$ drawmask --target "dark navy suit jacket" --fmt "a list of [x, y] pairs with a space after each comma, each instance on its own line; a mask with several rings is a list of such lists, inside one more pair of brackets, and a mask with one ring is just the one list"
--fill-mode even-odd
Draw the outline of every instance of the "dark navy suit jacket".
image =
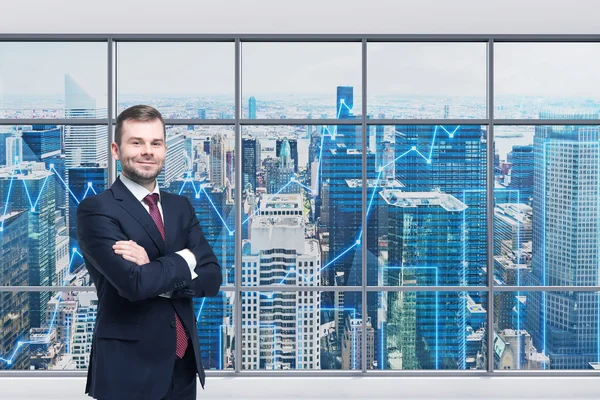
[[[198, 374], [203, 388], [205, 380], [192, 301], [192, 297], [216, 296], [222, 282], [221, 267], [203, 234], [191, 203], [185, 197], [160, 191], [165, 233], [164, 241], [149, 213], [118, 178], [108, 191], [82, 200], [77, 209], [77, 235], [86, 266], [97, 289], [98, 301], [97, 314], [85, 392], [97, 399], [158, 400], [167, 393], [171, 381], [175, 359], [176, 336], [174, 310], [178, 313], [191, 338]], [[132, 240], [145, 249], [151, 262], [140, 266], [114, 253], [112, 246], [118, 240]], [[192, 280], [188, 264], [183, 257], [174, 252], [188, 248], [195, 255], [197, 279]], [[173, 290], [171, 299], [159, 295]]]

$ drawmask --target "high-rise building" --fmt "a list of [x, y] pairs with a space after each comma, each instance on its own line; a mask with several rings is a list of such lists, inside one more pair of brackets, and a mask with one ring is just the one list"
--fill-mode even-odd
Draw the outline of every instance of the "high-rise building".
[[513, 201], [518, 201], [525, 204], [531, 204], [531, 200], [533, 195], [533, 191], [534, 183], [533, 179], [534, 173], [534, 151], [533, 146], [513, 146], [512, 151], [507, 154], [507, 161], [512, 164], [510, 175], [511, 175], [509, 188], [513, 190], [518, 190], [518, 197]]
[[[91, 163], [69, 168], [66, 172], [69, 183], [69, 205], [67, 209], [68, 232], [70, 239], [70, 248], [74, 248], [78, 247], [76, 216], [77, 205], [86, 197], [101, 193], [101, 192], [107, 189], [108, 171], [106, 165], [102, 165], [95, 163]], [[73, 272], [84, 264], [75, 264], [71, 266], [72, 270], [69, 273]]]
[[210, 152], [210, 181], [217, 187], [225, 187], [226, 172], [225, 168], [226, 164], [225, 147], [225, 142], [222, 134], [218, 133], [211, 137]]
[[243, 139], [242, 141], [242, 190], [246, 190], [250, 183], [252, 190], [256, 190], [257, 186], [257, 182], [256, 178], [258, 169], [257, 166], [257, 161], [260, 166], [260, 141], [257, 139]]
[[24, 144], [23, 155], [23, 161], [46, 161], [50, 158], [60, 155], [61, 151], [61, 128], [55, 125], [34, 125], [29, 129], [23, 129], [21, 133]]
[[[107, 164], [108, 160], [108, 131], [106, 125], [66, 125], [64, 133], [64, 148], [66, 156], [66, 164], [67, 168], [89, 163]], [[87, 84], [83, 78], [76, 78], [69, 74], [65, 74], [65, 118], [79, 118], [98, 119], [107, 118], [107, 108], [104, 96], [95, 94], [93, 89]]]
[[186, 160], [190, 157], [186, 150], [186, 141], [190, 140], [182, 133], [180, 133], [167, 135], [166, 143], [168, 147], [164, 166], [157, 179], [158, 184], [161, 188], [169, 186], [172, 181], [183, 176], [186, 171], [186, 162], [188, 162], [187, 166], [191, 167], [191, 160]]
[[362, 367], [363, 354], [362, 347], [363, 340], [366, 340], [366, 345], [367, 351], [366, 356], [367, 368], [371, 369], [374, 362], [374, 331], [369, 317], [366, 321], [366, 339], [363, 334], [363, 318], [356, 316], [353, 317], [349, 312], [346, 316], [342, 341], [342, 369], [347, 370], [351, 369], [360, 370]]
[[[28, 258], [28, 216], [27, 211], [9, 211], [0, 216], [0, 249], [2, 253], [0, 260], [0, 286], [23, 286], [29, 284]], [[4, 359], [0, 359], [0, 369], [26, 369], [27, 355], [23, 348], [17, 349], [19, 342], [25, 339], [30, 327], [30, 319], [29, 314], [30, 310], [29, 293], [25, 292], [0, 292], [0, 323], [2, 327], [0, 338], [0, 354]], [[11, 363], [7, 363], [5, 359], [9, 359]]]
[[295, 163], [292, 157], [291, 149], [289, 141], [285, 138], [282, 142], [280, 148], [278, 164], [275, 176], [275, 185], [277, 193], [296, 193], [299, 191], [297, 185], [289, 184], [294, 177]]
[[255, 119], [257, 118], [256, 113], [256, 100], [254, 96], [251, 96], [249, 99], [249, 119]]
[[18, 164], [23, 161], [23, 142], [22, 137], [18, 136], [11, 136], [6, 139], [6, 166], [13, 166]]
[[[600, 238], [598, 234], [600, 213], [598, 200], [600, 183], [599, 159], [600, 155], [600, 129], [596, 126], [537, 126], [535, 130], [534, 145], [533, 245], [532, 275], [530, 284], [560, 286], [593, 286], [598, 284], [599, 274], [599, 254]], [[527, 309], [526, 328], [533, 338], [535, 347], [550, 357], [550, 367], [558, 369], [584, 369], [589, 367], [589, 363], [598, 361], [598, 337], [599, 333], [598, 310], [598, 294], [594, 292], [556, 291], [530, 293], [527, 297]], [[598, 118], [598, 114], [588, 115], [557, 115], [543, 112], [539, 118]]]
[[[0, 199], [9, 199], [4, 209], [8, 212], [20, 210], [27, 211], [29, 220], [28, 231], [28, 256], [29, 285], [36, 286], [51, 286], [56, 284], [56, 254], [55, 250], [56, 242], [55, 211], [55, 182], [51, 177], [52, 173], [46, 170], [44, 163], [24, 162], [17, 166], [0, 168]], [[51, 292], [43, 291], [41, 292], [29, 292], [30, 306], [30, 327], [41, 327]]]
[[[480, 126], [454, 126], [400, 125], [395, 127], [395, 147], [396, 157], [395, 178], [405, 185], [407, 191], [426, 192], [438, 189], [443, 193], [453, 196], [468, 206], [465, 217], [467, 225], [466, 232], [465, 264], [467, 268], [466, 285], [487, 285], [485, 273], [487, 248], [486, 225], [486, 133]], [[482, 299], [474, 299], [478, 302]]]
[[289, 146], [289, 154], [293, 162], [293, 168], [295, 173], [298, 173], [298, 161], [299, 163], [298, 154], [298, 141], [295, 139], [289, 139], [286, 138], [282, 139], [276, 139], [276, 155], [279, 156], [281, 155], [282, 146], [284, 142], [287, 142]]
[[[423, 286], [460, 285], [465, 279], [465, 272], [463, 268], [463, 255], [464, 229], [463, 217], [467, 206], [452, 195], [439, 192], [405, 192], [394, 189], [385, 189], [378, 193], [385, 205], [387, 204], [389, 221], [388, 246], [389, 260], [384, 272], [384, 284], [392, 286]], [[388, 293], [388, 323], [400, 327], [403, 334], [403, 363], [425, 369], [464, 369], [466, 361], [466, 298], [454, 292], [417, 292], [412, 299], [407, 300], [417, 308], [412, 327], [402, 327], [403, 322], [390, 318], [402, 315], [393, 309], [399, 305], [396, 293]], [[411, 338], [406, 335], [413, 330], [417, 337]], [[408, 354], [415, 354], [416, 360], [409, 358]]]
[[[320, 293], [316, 291], [244, 292], [242, 299], [242, 369], [320, 369]], [[284, 284], [304, 286], [320, 286], [321, 253], [318, 241], [314, 239], [305, 239], [305, 228], [303, 214], [303, 200], [301, 194], [283, 194], [276, 196], [269, 196], [267, 201], [263, 202], [257, 214], [253, 217], [251, 239], [243, 241], [242, 270], [242, 285], [269, 285]]]

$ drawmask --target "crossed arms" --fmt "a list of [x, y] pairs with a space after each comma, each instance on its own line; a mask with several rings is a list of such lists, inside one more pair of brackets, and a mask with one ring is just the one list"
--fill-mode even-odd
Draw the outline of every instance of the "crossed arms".
[[209, 297], [216, 296], [222, 282], [221, 268], [213, 252], [203, 234], [191, 203], [185, 198], [191, 217], [186, 228], [180, 234], [187, 235], [186, 248], [196, 261], [194, 271], [197, 276], [193, 280], [188, 262], [180, 252], [169, 254], [150, 261], [144, 248], [129, 240], [121, 229], [119, 223], [103, 211], [103, 204], [95, 196], [83, 200], [79, 205], [77, 211], [77, 227], [79, 244], [83, 254], [104, 277], [116, 288], [120, 295], [131, 301], [138, 301], [155, 297], [168, 292], [173, 292], [172, 297]]

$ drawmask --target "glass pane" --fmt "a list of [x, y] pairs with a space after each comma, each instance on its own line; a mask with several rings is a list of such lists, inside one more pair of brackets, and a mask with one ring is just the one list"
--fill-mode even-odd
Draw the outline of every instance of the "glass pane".
[[557, 119], [572, 118], [571, 114], [564, 110], [575, 110], [585, 118], [597, 118], [596, 114], [600, 103], [600, 95], [598, 91], [600, 80], [594, 60], [600, 49], [600, 44], [596, 43], [494, 43], [494, 72], [495, 118], [546, 119]]
[[486, 145], [487, 129], [481, 126], [398, 125], [394, 126], [369, 126], [369, 149], [368, 170], [378, 172], [369, 182], [367, 202], [367, 266], [367, 285], [403, 286], [486, 285]]
[[494, 302], [494, 368], [504, 370], [510, 369], [529, 370], [552, 369], [561, 370], [565, 369], [596, 370], [600, 368], [599, 326], [600, 294], [596, 292], [495, 292]]
[[495, 283], [501, 285], [524, 285], [591, 286], [598, 285], [599, 267], [598, 248], [600, 244], [600, 207], [598, 200], [600, 193], [600, 126], [507, 126], [495, 128], [495, 182], [494, 241]]
[[163, 42], [154, 43], [150, 42], [135, 43], [125, 42], [117, 45], [117, 114], [132, 105], [145, 104], [153, 106], [160, 110], [165, 119], [185, 118], [190, 119], [234, 119], [235, 65], [235, 56], [234, 43], [184, 42], [185, 43]]
[[487, 294], [478, 292], [390, 292], [368, 292], [367, 297], [369, 314], [373, 314], [375, 334], [375, 352], [376, 362], [373, 369], [388, 370], [460, 370], [486, 369], [485, 359], [482, 359], [482, 347], [485, 340], [487, 315], [486, 308]]
[[[362, 63], [361, 43], [242, 43], [242, 117], [252, 119], [329, 118], [352, 119], [361, 114], [361, 67]], [[337, 98], [335, 102], [332, 96], [337, 93]]]
[[80, 42], [2, 42], [0, 46], [0, 118], [107, 118], [107, 42], [90, 43]]
[[[362, 369], [363, 320], [361, 306], [362, 293], [358, 292], [338, 292], [298, 291], [300, 292], [242, 292], [242, 370], [270, 370], [339, 370]], [[373, 330], [369, 316], [367, 322], [367, 363], [373, 363]]]
[[[4, 254], [12, 253], [12, 257], [4, 257], [0, 277], [0, 285], [22, 286], [90, 285], [77, 242], [76, 209], [81, 200], [88, 196], [103, 192], [107, 186], [107, 127], [102, 125], [92, 126], [21, 125], [0, 127], [0, 209], [2, 213], [0, 219], [0, 241]], [[32, 309], [41, 309], [39, 304]]]
[[[97, 309], [97, 296], [95, 292], [0, 292], [0, 301], [3, 306], [0, 310], [0, 319], [3, 328], [0, 332], [0, 370], [83, 370], [88, 369]], [[194, 309], [196, 316], [198, 333], [201, 346], [201, 355], [206, 369], [234, 369], [231, 345], [233, 333], [233, 293], [220, 292], [216, 297], [194, 299]], [[40, 299], [43, 301], [41, 308], [35, 306]], [[154, 323], [150, 319], [146, 323]]]
[[243, 285], [299, 284], [312, 286], [361, 285], [362, 269], [360, 239], [361, 234], [362, 198], [360, 185], [362, 156], [360, 149], [361, 126], [324, 126], [277, 126], [269, 127], [247, 126], [242, 130], [242, 176], [244, 192], [243, 239]]
[[416, 119], [425, 118], [486, 118], [486, 43], [368, 43], [368, 115], [372, 118], [389, 119], [412, 118]]

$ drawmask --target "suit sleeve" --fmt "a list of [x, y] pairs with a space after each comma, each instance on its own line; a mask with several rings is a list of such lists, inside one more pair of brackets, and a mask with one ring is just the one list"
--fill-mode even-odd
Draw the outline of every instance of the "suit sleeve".
[[189, 225], [187, 230], [188, 236], [186, 247], [193, 253], [196, 259], [196, 264], [195, 271], [198, 275], [187, 287], [174, 292], [172, 297], [213, 297], [217, 295], [222, 283], [222, 274], [221, 267], [211, 247], [204, 236], [193, 207], [187, 198], [184, 198], [189, 208], [191, 216]]
[[176, 254], [172, 254], [161, 257], [142, 265], [126, 260], [122, 256], [115, 253], [112, 247], [117, 240], [129, 240], [122, 231], [118, 222], [113, 218], [102, 212], [102, 206], [95, 197], [90, 197], [81, 202], [77, 209], [77, 234], [80, 248], [84, 256], [118, 291], [121, 296], [131, 301], [138, 301], [155, 297], [163, 293], [184, 287], [190, 283], [191, 278], [189, 268], [184, 258]]

